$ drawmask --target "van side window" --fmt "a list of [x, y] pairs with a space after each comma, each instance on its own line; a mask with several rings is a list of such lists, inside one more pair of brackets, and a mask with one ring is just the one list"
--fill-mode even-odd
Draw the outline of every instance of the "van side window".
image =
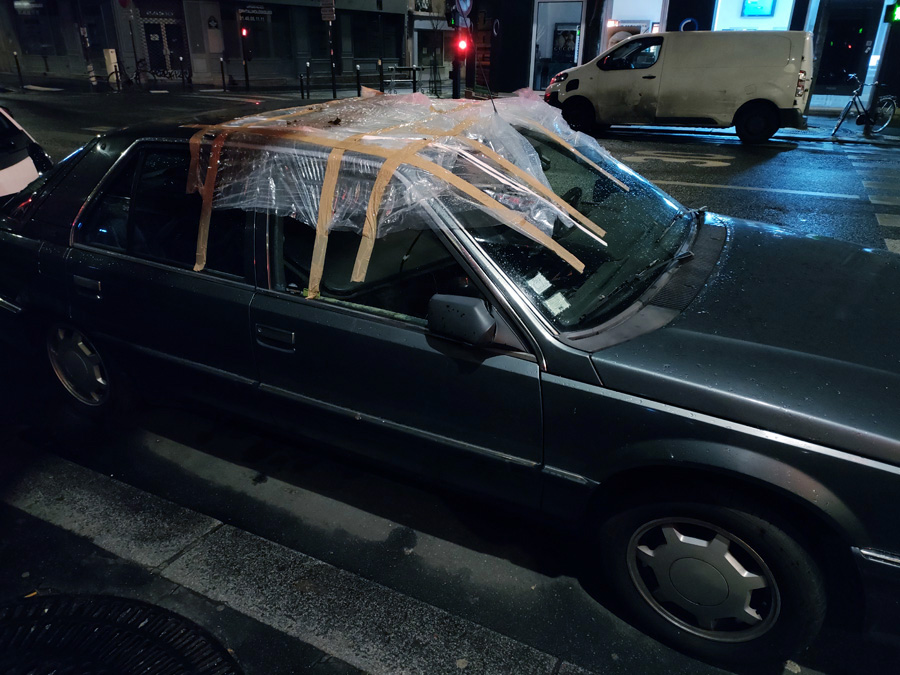
[[630, 42], [611, 53], [598, 62], [598, 67], [603, 70], [644, 69], [653, 66], [659, 58], [663, 37], [652, 37]]

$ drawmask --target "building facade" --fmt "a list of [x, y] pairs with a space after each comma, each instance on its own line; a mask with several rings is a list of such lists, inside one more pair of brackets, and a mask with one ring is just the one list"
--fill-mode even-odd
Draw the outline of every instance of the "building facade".
[[[446, 0], [335, 0], [335, 21], [323, 21], [322, 0], [267, 0], [259, 3], [236, 0], [14, 0], [0, 4], [0, 71], [15, 73], [15, 52], [28, 81], [57, 77], [88, 79], [89, 65], [100, 82], [106, 84], [111, 65], [109, 49], [128, 74], [139, 65], [164, 79], [177, 79], [187, 70], [195, 83], [220, 84], [223, 75], [234, 84], [242, 82], [244, 57], [249, 57], [248, 70], [255, 83], [296, 85], [308, 72], [320, 86], [330, 80], [331, 62], [339, 78], [353, 79], [357, 66], [370, 82], [381, 60], [387, 74], [391, 65], [419, 66], [425, 70], [418, 76], [436, 93], [447, 95], [447, 76], [456, 53], [456, 32], [445, 19]], [[883, 21], [885, 7], [894, 0], [514, 0], [475, 0], [465, 28], [470, 31], [464, 69], [467, 88], [507, 92], [522, 88], [543, 89], [556, 72], [586, 62], [628, 35], [666, 30], [809, 30], [815, 35], [815, 77], [812, 104], [841, 105], [851, 90], [843, 71], [857, 73], [868, 80], [897, 78], [897, 68], [884, 68], [885, 59], [900, 52], [900, 45], [890, 46], [891, 26]]]

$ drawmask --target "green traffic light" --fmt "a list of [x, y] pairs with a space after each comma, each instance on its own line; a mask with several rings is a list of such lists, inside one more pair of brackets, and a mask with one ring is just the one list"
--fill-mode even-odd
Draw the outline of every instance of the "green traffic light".
[[894, 22], [900, 21], [900, 4], [894, 6], [893, 12], [892, 14], [891, 21]]

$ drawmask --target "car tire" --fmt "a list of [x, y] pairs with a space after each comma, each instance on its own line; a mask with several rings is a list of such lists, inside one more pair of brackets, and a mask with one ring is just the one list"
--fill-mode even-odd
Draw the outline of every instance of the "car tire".
[[110, 359], [100, 351], [86, 334], [72, 324], [61, 321], [52, 321], [45, 324], [44, 337], [47, 359], [57, 383], [55, 390], [68, 409], [82, 417], [97, 422], [106, 422], [130, 409], [133, 398], [122, 374], [115, 369]]
[[721, 666], [780, 661], [805, 648], [817, 634], [825, 617], [826, 601], [824, 577], [801, 539], [775, 517], [760, 517], [766, 510], [744, 504], [703, 502], [678, 497], [665, 501], [657, 499], [629, 507], [608, 518], [599, 528], [598, 551], [604, 573], [604, 583], [622, 606], [622, 611], [647, 633], [688, 654]]
[[596, 116], [592, 105], [588, 100], [580, 96], [566, 100], [562, 105], [562, 116], [572, 129], [587, 133], [592, 133], [596, 122]]
[[770, 105], [759, 103], [746, 106], [740, 110], [735, 120], [736, 133], [743, 143], [752, 144], [764, 142], [773, 136], [778, 130], [778, 121], [775, 109]]

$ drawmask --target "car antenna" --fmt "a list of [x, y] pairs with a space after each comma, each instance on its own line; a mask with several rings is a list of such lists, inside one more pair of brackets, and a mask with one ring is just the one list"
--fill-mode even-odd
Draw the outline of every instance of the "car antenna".
[[[483, 68], [479, 68], [477, 57], [477, 50], [475, 53], [475, 65], [477, 70], [480, 70], [488, 92], [490, 101], [494, 110], [495, 114], [499, 114], [497, 110], [488, 80]], [[468, 27], [469, 37], [474, 49], [476, 50], [474, 38], [470, 24]]]

